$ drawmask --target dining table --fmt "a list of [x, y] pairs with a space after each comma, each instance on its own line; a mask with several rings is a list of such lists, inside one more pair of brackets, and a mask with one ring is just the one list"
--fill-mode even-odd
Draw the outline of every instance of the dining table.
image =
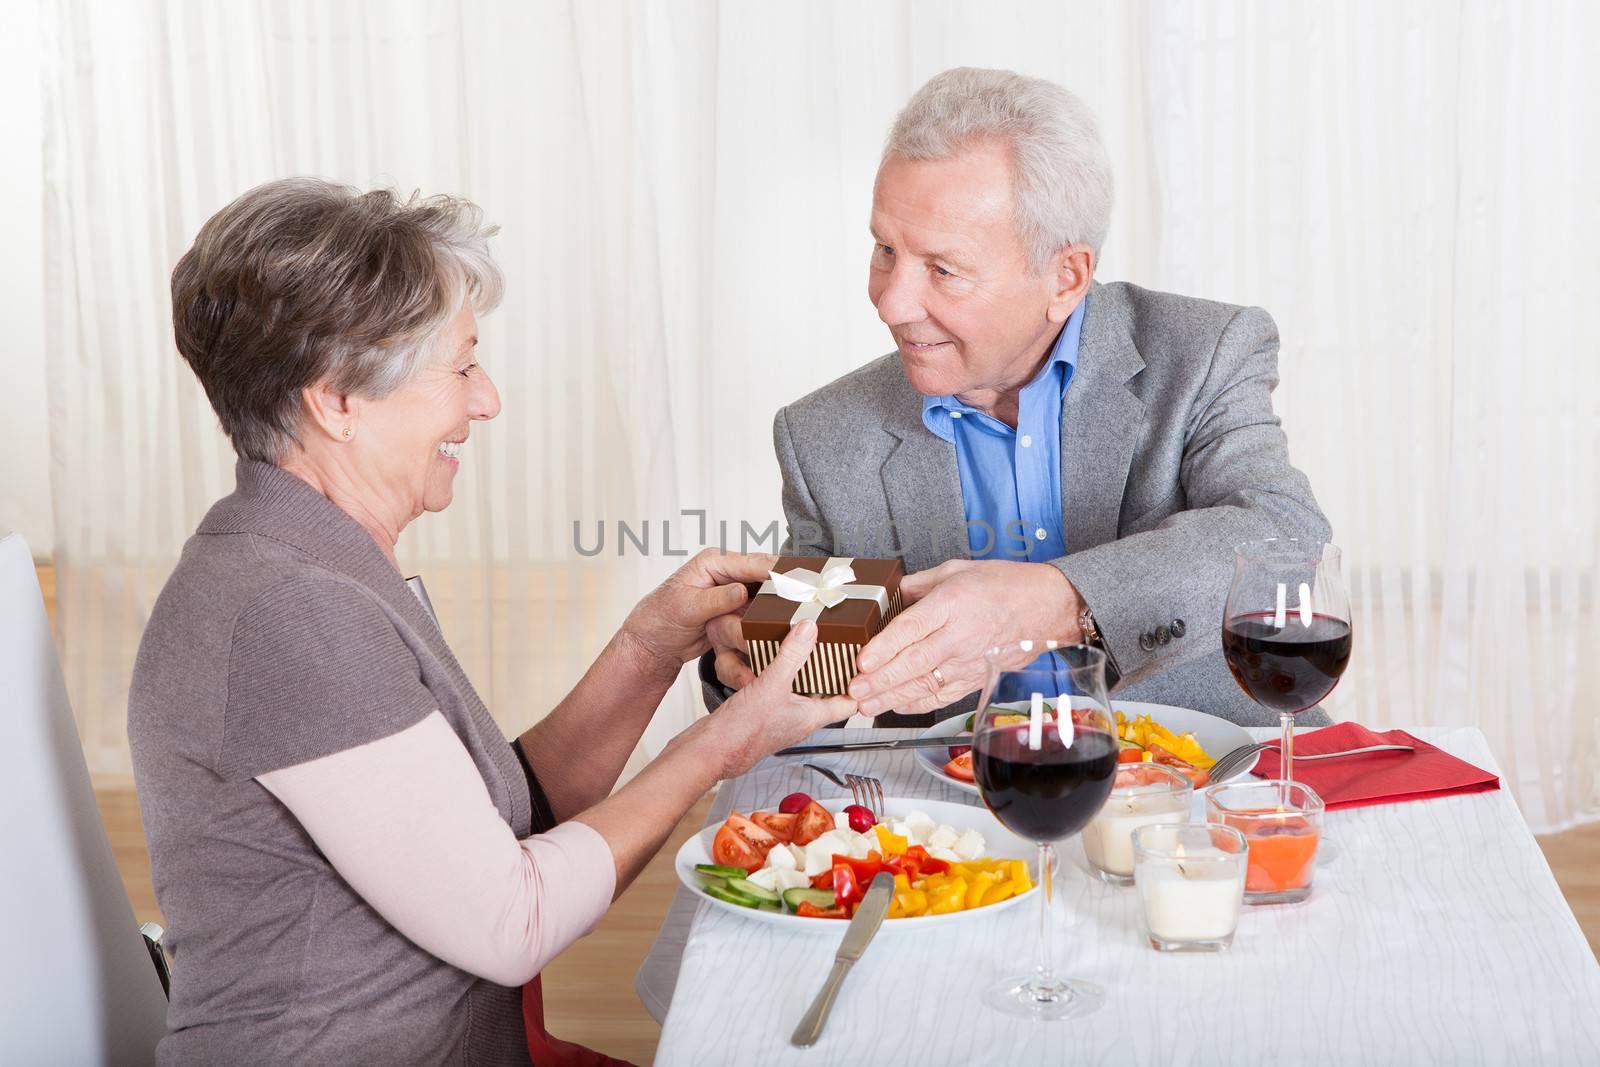
[[[1214, 954], [1153, 951], [1143, 930], [1136, 890], [1104, 883], [1090, 871], [1076, 836], [1059, 845], [1055, 950], [1057, 973], [1103, 986], [1104, 1005], [1090, 1016], [1039, 1023], [999, 1013], [984, 1003], [980, 991], [996, 978], [1032, 968], [1041, 910], [1031, 902], [913, 931], [886, 923], [848, 976], [818, 1043], [796, 1048], [789, 1039], [828, 972], [846, 924], [817, 918], [815, 928], [755, 921], [681, 886], [637, 984], [642, 1001], [663, 1021], [657, 1065], [988, 1064], [1317, 1065], [1600, 1064], [1600, 967], [1509, 789], [1328, 811], [1324, 828], [1338, 855], [1317, 870], [1311, 898], [1298, 904], [1244, 907], [1231, 948]], [[825, 802], [849, 794], [792, 758], [771, 757], [716, 792], [707, 826], [719, 826], [731, 811], [772, 810], [786, 794], [802, 790]], [[934, 799], [982, 806], [979, 798], [925, 772], [910, 752], [865, 751], [817, 757], [831, 769], [877, 777], [889, 797]], [[1411, 728], [1413, 735], [1494, 774], [1501, 773], [1481, 731], [1467, 727]], [[916, 729], [820, 730], [808, 743], [916, 736]], [[1271, 740], [1276, 729], [1252, 729], [1256, 740]]]

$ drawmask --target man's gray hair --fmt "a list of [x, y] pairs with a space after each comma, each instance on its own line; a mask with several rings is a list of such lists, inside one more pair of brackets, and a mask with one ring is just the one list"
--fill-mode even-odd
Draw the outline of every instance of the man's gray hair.
[[899, 114], [888, 136], [883, 155], [918, 160], [947, 160], [979, 141], [998, 140], [1010, 148], [1015, 184], [1015, 218], [1032, 270], [1043, 273], [1057, 254], [1072, 244], [1086, 244], [1098, 255], [1107, 233], [1113, 197], [1113, 180], [1110, 162], [1091, 112], [1076, 96], [1053, 82], [1002, 70], [961, 67], [939, 73], [922, 86]]
[[480, 315], [495, 307], [503, 292], [503, 277], [488, 253], [487, 242], [498, 228], [483, 225], [481, 210], [468, 201], [450, 196], [402, 197], [387, 189], [367, 192], [317, 179], [290, 177], [250, 189], [209, 219], [175, 268], [171, 282], [174, 331], [178, 349], [200, 381], [239, 456], [278, 464], [295, 448], [305, 413], [302, 389], [322, 381], [345, 394], [381, 399], [407, 381], [434, 352], [448, 325], [468, 300]]

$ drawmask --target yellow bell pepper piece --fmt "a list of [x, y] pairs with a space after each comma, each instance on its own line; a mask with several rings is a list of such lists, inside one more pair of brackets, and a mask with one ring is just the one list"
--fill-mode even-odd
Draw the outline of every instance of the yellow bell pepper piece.
[[1024, 893], [1031, 889], [1033, 884], [1027, 870], [1026, 864], [1022, 859], [1008, 861], [1007, 865], [1009, 869], [1011, 883], [1015, 888], [1015, 892], [1019, 894]]
[[906, 917], [906, 913], [898, 896], [892, 899], [888, 910], [886, 914], [886, 919], [893, 919]]
[[897, 894], [905, 892], [911, 888], [909, 880], [905, 874], [901, 873], [895, 873], [894, 878], [895, 890]]
[[933, 914], [945, 914], [959, 911], [963, 909], [968, 884], [964, 878], [953, 878], [938, 888], [929, 891], [929, 900], [928, 913]]
[[884, 855], [896, 856], [905, 854], [908, 848], [908, 841], [905, 836], [892, 833], [879, 823], [874, 829]]
[[909, 889], [902, 892], [897, 893], [891, 908], [891, 915], [898, 906], [902, 916], [908, 917], [919, 916], [925, 913], [929, 906], [928, 893], [918, 889]]
[[1000, 875], [990, 872], [985, 872], [977, 875], [970, 883], [964, 898], [964, 908], [971, 909], [982, 906], [988, 891], [1001, 881]]
[[988, 906], [1010, 898], [1018, 893], [1016, 885], [1010, 881], [1005, 881], [989, 886], [983, 896], [980, 906]]

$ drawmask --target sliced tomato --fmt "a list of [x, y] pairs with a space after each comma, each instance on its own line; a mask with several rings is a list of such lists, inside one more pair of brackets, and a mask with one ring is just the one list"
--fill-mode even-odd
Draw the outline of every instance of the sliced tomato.
[[796, 815], [793, 834], [793, 843], [802, 847], [836, 827], [835, 816], [817, 802], [812, 801]]
[[750, 816], [751, 820], [777, 838], [780, 842], [789, 843], [793, 841], [796, 818], [796, 814], [785, 814], [774, 812], [755, 812]]
[[943, 766], [943, 770], [945, 774], [962, 781], [971, 782], [975, 781], [972, 765], [972, 754], [970, 750], [953, 758]]
[[837, 903], [848, 907], [863, 895], [862, 885], [857, 881], [854, 870], [848, 865], [837, 865], [832, 868], [833, 881], [832, 885]]
[[1173, 767], [1190, 779], [1194, 788], [1201, 788], [1209, 782], [1209, 770], [1202, 770], [1172, 753], [1158, 743], [1151, 743], [1148, 749], [1152, 762]]
[[845, 906], [839, 905], [826, 909], [817, 907], [809, 902], [801, 902], [797, 908], [797, 915], [801, 917], [812, 918], [845, 919], [849, 917], [848, 910]]
[[767, 853], [778, 843], [778, 839], [753, 821], [738, 813], [733, 813], [715, 835], [712, 848], [712, 856], [715, 863], [726, 866], [740, 867], [751, 872], [758, 870], [764, 865]]
[[1143, 762], [1144, 758], [1144, 753], [1142, 749], [1135, 747], [1131, 748], [1123, 748], [1119, 750], [1118, 759], [1119, 763], [1132, 763]]
[[948, 755], [951, 760], [957, 759], [963, 755], [971, 752], [971, 746], [951, 746], [948, 750]]

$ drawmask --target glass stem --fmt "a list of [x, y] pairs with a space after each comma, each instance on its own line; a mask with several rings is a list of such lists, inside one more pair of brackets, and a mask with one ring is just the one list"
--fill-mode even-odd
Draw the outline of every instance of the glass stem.
[[1055, 852], [1050, 844], [1042, 843], [1038, 845], [1039, 852], [1040, 890], [1041, 908], [1037, 958], [1034, 983], [1036, 1000], [1054, 1000], [1058, 994], [1053, 966], [1053, 917], [1052, 912], [1055, 866]]
[[1293, 758], [1293, 716], [1285, 712], [1280, 712], [1282, 735], [1280, 754], [1281, 758], [1281, 770], [1280, 777], [1285, 783], [1292, 782], [1293, 778], [1292, 762]]

